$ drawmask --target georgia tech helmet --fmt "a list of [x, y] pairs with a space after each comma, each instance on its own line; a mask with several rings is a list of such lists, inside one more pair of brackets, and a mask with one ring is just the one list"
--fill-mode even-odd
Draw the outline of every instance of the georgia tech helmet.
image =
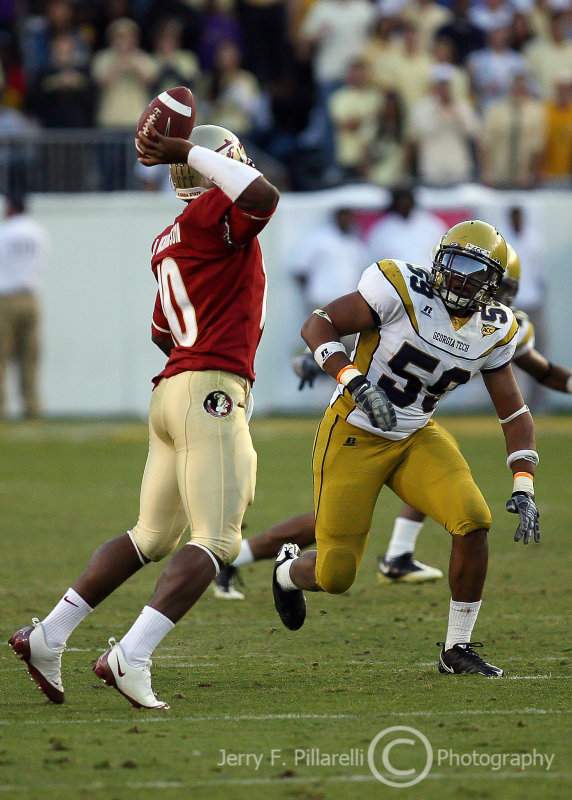
[[[243, 146], [237, 136], [228, 129], [215, 125], [201, 125], [194, 128], [189, 140], [195, 145], [199, 145], [219, 153], [224, 156], [246, 163], [250, 163]], [[185, 201], [193, 200], [211, 187], [201, 173], [185, 164], [171, 164], [171, 182], [177, 197]]]
[[501, 281], [499, 288], [495, 295], [495, 300], [505, 305], [510, 306], [513, 302], [518, 291], [521, 272], [521, 264], [519, 256], [513, 247], [507, 242], [507, 270]]
[[502, 235], [491, 225], [480, 220], [471, 220], [456, 224], [443, 235], [434, 253], [432, 271], [432, 280], [433, 288], [449, 309], [459, 312], [471, 313], [480, 309], [494, 298], [507, 267], [507, 245]]

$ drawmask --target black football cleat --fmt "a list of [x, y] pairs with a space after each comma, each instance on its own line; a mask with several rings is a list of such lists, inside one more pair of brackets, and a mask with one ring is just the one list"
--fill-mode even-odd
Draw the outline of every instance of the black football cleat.
[[245, 599], [245, 595], [235, 585], [244, 586], [240, 577], [238, 568], [231, 565], [222, 567], [219, 573], [215, 578], [213, 582], [213, 590], [215, 598], [226, 600], [241, 600]]
[[389, 559], [384, 556], [379, 558], [378, 563], [377, 577], [380, 582], [384, 584], [395, 583], [415, 583], [430, 582], [438, 580], [443, 577], [443, 573], [438, 569], [422, 563], [414, 559], [411, 551], [394, 558]]
[[306, 603], [304, 595], [301, 589], [289, 590], [284, 590], [278, 583], [276, 576], [278, 567], [289, 560], [293, 560], [299, 557], [300, 549], [297, 545], [288, 543], [283, 545], [280, 549], [277, 556], [273, 573], [273, 579], [272, 584], [275, 607], [284, 626], [291, 630], [298, 630], [304, 623], [306, 616]]
[[476, 674], [480, 674], [490, 678], [497, 678], [502, 677], [504, 673], [502, 669], [485, 661], [472, 648], [484, 646], [481, 642], [458, 643], [451, 648], [445, 651], [445, 644], [441, 642], [436, 643], [442, 648], [439, 659], [438, 668], [439, 672], [445, 674], [459, 674], [463, 673]]

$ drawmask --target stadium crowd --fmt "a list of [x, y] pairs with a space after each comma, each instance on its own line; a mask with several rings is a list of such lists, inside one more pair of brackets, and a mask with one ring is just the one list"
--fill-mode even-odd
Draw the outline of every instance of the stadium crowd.
[[160, 91], [176, 85], [189, 85], [197, 98], [198, 124], [207, 121], [228, 126], [259, 154], [283, 188], [307, 191], [361, 180], [387, 187], [410, 181], [432, 186], [449, 186], [473, 180], [498, 188], [533, 188], [539, 186], [569, 186], [572, 161], [572, 0], [561, 0], [263, 0], [5, 0], [0, 5], [0, 162], [3, 143], [47, 129], [100, 130], [102, 137], [131, 137], [143, 107]]

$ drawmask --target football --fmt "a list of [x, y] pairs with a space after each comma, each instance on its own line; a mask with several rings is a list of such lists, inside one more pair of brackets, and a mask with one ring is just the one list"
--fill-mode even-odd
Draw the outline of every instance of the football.
[[195, 118], [195, 104], [192, 92], [187, 88], [181, 86], [164, 91], [152, 100], [143, 112], [137, 126], [137, 133], [141, 132], [146, 133], [151, 123], [155, 128], [161, 135], [188, 139], [193, 129]]

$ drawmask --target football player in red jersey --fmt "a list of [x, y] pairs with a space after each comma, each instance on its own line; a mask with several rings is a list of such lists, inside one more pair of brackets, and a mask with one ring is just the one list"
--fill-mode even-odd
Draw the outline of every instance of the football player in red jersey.
[[154, 128], [146, 135], [139, 132], [137, 143], [143, 165], [171, 163], [172, 182], [178, 196], [188, 205], [152, 244], [152, 268], [159, 286], [153, 317], [152, 340], [169, 356], [165, 369], [156, 377], [149, 418], [150, 446], [141, 489], [139, 518], [133, 530], [103, 544], [95, 551], [82, 574], [43, 621], [36, 621], [12, 635], [10, 643], [42, 691], [56, 704], [64, 701], [60, 659], [70, 634], [89, 612], [146, 563], [162, 559], [174, 550], [187, 526], [191, 527], [188, 545], [178, 550], [163, 569], [152, 597], [126, 635], [117, 643], [110, 638], [110, 648], [94, 664], [96, 674], [126, 697], [134, 707], [169, 708], [153, 693], [150, 669], [152, 651], [204, 592], [223, 564], [231, 563], [240, 550], [242, 516], [254, 497], [256, 458], [247, 424], [247, 409], [254, 372], [254, 358], [264, 324], [266, 300], [266, 275], [257, 235], [272, 218], [280, 193], [253, 167], [236, 135], [223, 128], [207, 125], [194, 128], [191, 141], [160, 136]]

